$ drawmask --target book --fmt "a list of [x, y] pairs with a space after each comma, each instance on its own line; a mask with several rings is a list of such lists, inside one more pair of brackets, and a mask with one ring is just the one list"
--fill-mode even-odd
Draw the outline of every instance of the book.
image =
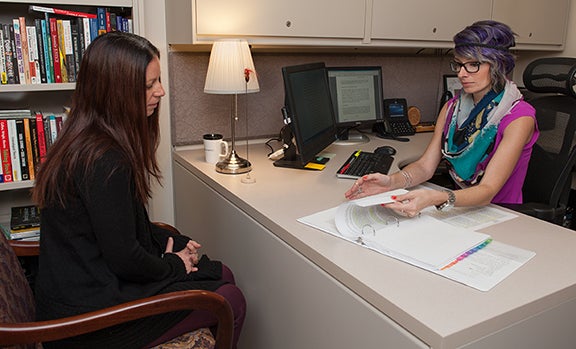
[[45, 19], [41, 19], [41, 25], [42, 41], [44, 53], [44, 59], [46, 75], [46, 83], [55, 83], [53, 66], [52, 51], [51, 38], [48, 21]]
[[14, 18], [12, 25], [13, 40], [14, 55], [16, 58], [16, 65], [18, 77], [18, 83], [23, 84], [27, 83], [25, 72], [25, 65], [23, 57], [23, 50], [21, 34], [20, 29], [20, 22], [18, 18]]
[[65, 64], [69, 82], [75, 82], [76, 72], [76, 65], [74, 55], [74, 41], [72, 31], [72, 24], [70, 20], [62, 20], [62, 24], [63, 32], [62, 36], [64, 45], [63, 46], [62, 53], [65, 57], [64, 65]]
[[13, 181], [21, 181], [22, 177], [20, 169], [20, 155], [18, 150], [19, 148], [18, 141], [18, 137], [16, 127], [16, 119], [7, 119], [8, 130], [8, 134], [10, 154]]
[[54, 76], [54, 83], [63, 83], [62, 77], [60, 57], [59, 39], [58, 32], [57, 19], [53, 17], [50, 17], [48, 22], [49, 28], [51, 48], [51, 60]]
[[8, 123], [6, 119], [0, 119], [0, 156], [2, 168], [4, 182], [13, 182], [12, 171], [12, 165], [10, 148], [10, 144], [8, 130]]
[[6, 76], [7, 84], [15, 84], [17, 83], [16, 79], [17, 69], [14, 65], [14, 54], [12, 42], [13, 33], [13, 29], [12, 25], [8, 24], [3, 24], [3, 41], [4, 51], [6, 70]]
[[28, 36], [26, 25], [25, 17], [20, 17], [18, 18], [20, 33], [20, 37], [22, 49], [22, 58], [25, 80], [26, 84], [32, 84], [31, 78], [30, 63], [29, 51]]
[[106, 19], [106, 12], [107, 12], [106, 8], [101, 7], [97, 7], [97, 35], [99, 35], [103, 34], [107, 32]]
[[10, 226], [10, 232], [20, 230], [40, 227], [40, 210], [37, 206], [33, 205], [26, 205], [24, 206], [17, 206], [11, 207]]
[[45, 132], [44, 120], [42, 112], [39, 111], [35, 113], [36, 129], [38, 141], [39, 157], [40, 163], [44, 162], [47, 150], [47, 144]]
[[30, 180], [30, 171], [28, 163], [28, 155], [26, 147], [26, 139], [24, 125], [24, 119], [15, 119], [16, 126], [17, 138], [17, 147], [18, 153], [20, 160], [20, 166], [21, 180]]
[[59, 57], [61, 78], [63, 83], [69, 82], [68, 67], [66, 51], [65, 34], [64, 25], [64, 21], [60, 19], [56, 20], [57, 25], [57, 29], [58, 51]]
[[38, 63], [40, 79], [40, 83], [48, 83], [46, 72], [46, 57], [45, 48], [44, 37], [42, 29], [42, 19], [35, 19], [34, 21], [36, 36], [36, 40], [38, 55]]
[[32, 180], [35, 179], [34, 157], [33, 157], [32, 136], [31, 132], [32, 132], [30, 125], [30, 118], [23, 118], [24, 136], [24, 146], [26, 154], [27, 166], [29, 175], [28, 179]]
[[26, 29], [27, 34], [29, 67], [30, 79], [32, 84], [41, 84], [40, 63], [38, 45], [37, 41], [36, 26], [27, 26]]
[[6, 62], [5, 55], [5, 51], [3, 37], [3, 32], [4, 30], [2, 25], [0, 23], [0, 83], [3, 84], [7, 84]]
[[46, 13], [61, 15], [77, 17], [92, 18], [96, 18], [95, 14], [85, 12], [68, 10], [56, 8], [39, 6], [34, 5], [30, 5], [29, 7], [29, 11], [43, 12]]

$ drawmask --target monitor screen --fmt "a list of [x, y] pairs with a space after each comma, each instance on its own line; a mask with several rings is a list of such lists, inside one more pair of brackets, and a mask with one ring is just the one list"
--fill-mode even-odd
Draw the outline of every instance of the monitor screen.
[[301, 167], [314, 160], [319, 153], [336, 140], [335, 118], [330, 93], [326, 68], [324, 63], [312, 63], [300, 65], [283, 67], [282, 72], [285, 91], [286, 116], [290, 121], [290, 128], [296, 143], [297, 155], [285, 153], [285, 158], [275, 162], [275, 166]]
[[335, 113], [339, 139], [348, 139], [348, 131], [353, 128], [363, 128], [372, 127], [374, 123], [383, 119], [383, 89], [382, 68], [378, 66], [353, 66], [349, 67], [328, 67], [327, 69], [332, 100]]

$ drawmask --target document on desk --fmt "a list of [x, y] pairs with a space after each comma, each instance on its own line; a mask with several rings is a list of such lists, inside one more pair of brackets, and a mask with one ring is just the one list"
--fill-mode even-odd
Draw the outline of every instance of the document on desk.
[[298, 221], [343, 239], [443, 276], [482, 291], [488, 291], [533, 257], [535, 253], [493, 241], [489, 235], [444, 222], [426, 213], [416, 218], [407, 218], [396, 215], [390, 210], [378, 205], [361, 207], [351, 202], [346, 202], [339, 206], [298, 219]]

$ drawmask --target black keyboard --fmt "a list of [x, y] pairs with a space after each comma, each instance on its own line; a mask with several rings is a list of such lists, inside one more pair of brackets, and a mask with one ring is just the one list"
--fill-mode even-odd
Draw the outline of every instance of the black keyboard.
[[388, 174], [388, 172], [394, 159], [392, 156], [381, 153], [374, 153], [362, 151], [359, 150], [354, 152], [339, 169], [336, 175], [340, 178], [348, 178], [355, 179], [370, 173], [377, 173]]
[[390, 123], [391, 133], [397, 136], [404, 136], [413, 135], [415, 134], [415, 130], [413, 126], [407, 121], [403, 120], [404, 121], [391, 121]]

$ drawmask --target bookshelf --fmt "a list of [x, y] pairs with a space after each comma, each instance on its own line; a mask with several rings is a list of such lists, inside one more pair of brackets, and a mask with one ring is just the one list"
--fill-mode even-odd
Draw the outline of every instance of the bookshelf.
[[[106, 8], [111, 13], [120, 14], [125, 18], [131, 18], [131, 31], [138, 34], [138, 17], [139, 9], [138, 0], [61, 0], [57, 1], [49, 0], [33, 1], [29, 0], [11, 1], [0, 0], [0, 24], [10, 24], [14, 18], [24, 17], [27, 26], [34, 26], [34, 19], [46, 19], [44, 12], [28, 11], [31, 5], [88, 13], [97, 14], [98, 8]], [[33, 111], [40, 111], [45, 114], [62, 114], [65, 106], [69, 106], [75, 86], [74, 82], [35, 83], [0, 84], [0, 109], [29, 109]], [[10, 207], [31, 204], [30, 191], [34, 184], [33, 180], [23, 180], [11, 182], [0, 183], [0, 222], [5, 222], [10, 219]], [[60, 19], [72, 20], [79, 17], [50, 14], [50, 16]]]

